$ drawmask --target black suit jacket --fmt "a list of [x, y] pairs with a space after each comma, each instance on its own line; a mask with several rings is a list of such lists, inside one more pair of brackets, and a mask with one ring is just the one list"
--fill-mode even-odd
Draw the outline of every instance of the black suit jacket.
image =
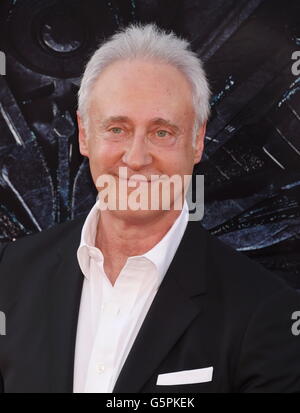
[[[198, 222], [189, 222], [179, 247], [152, 304], [115, 385], [113, 392], [300, 392], [300, 336], [292, 334], [292, 313], [300, 310], [300, 296], [279, 279], [210, 235]], [[0, 272], [0, 310], [6, 314], [6, 336], [0, 336], [0, 392], [72, 392], [74, 355], [77, 324], [83, 277], [78, 264], [76, 255], [85, 215], [76, 219], [2, 246]], [[213, 366], [213, 379], [206, 383], [160, 386], [156, 384], [158, 375], [184, 370], [200, 369]]]

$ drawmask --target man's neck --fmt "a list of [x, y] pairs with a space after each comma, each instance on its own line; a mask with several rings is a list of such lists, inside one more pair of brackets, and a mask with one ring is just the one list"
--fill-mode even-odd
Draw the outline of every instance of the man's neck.
[[153, 248], [164, 236], [170, 229], [181, 212], [180, 210], [170, 210], [163, 213], [152, 219], [146, 219], [133, 222], [133, 221], [121, 217], [119, 218], [107, 211], [102, 211], [98, 222], [95, 246], [100, 249], [104, 257], [104, 270], [113, 286], [128, 257], [132, 256], [141, 255]]

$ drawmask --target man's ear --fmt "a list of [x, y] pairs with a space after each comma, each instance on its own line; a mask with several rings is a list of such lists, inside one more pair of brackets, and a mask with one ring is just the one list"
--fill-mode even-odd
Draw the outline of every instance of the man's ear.
[[78, 128], [79, 147], [80, 153], [84, 156], [88, 157], [89, 153], [88, 148], [87, 138], [88, 140], [87, 133], [83, 120], [78, 111], [76, 112], [77, 116]]
[[206, 122], [200, 126], [197, 132], [194, 148], [194, 164], [196, 164], [200, 162], [204, 148], [204, 142], [206, 130]]

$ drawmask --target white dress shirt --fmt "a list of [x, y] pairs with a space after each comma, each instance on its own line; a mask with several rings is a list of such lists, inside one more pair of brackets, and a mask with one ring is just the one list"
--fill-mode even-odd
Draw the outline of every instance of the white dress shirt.
[[77, 252], [78, 261], [84, 277], [78, 321], [75, 352], [73, 393], [93, 393], [112, 392], [119, 374], [153, 300], [178, 247], [186, 228], [188, 220], [188, 207], [186, 201], [181, 213], [165, 236], [150, 250], [143, 255], [129, 257], [126, 262], [113, 286], [105, 274], [103, 266], [104, 260], [102, 252], [95, 245], [96, 230], [100, 212], [97, 201], [87, 216], [82, 229], [80, 245]]

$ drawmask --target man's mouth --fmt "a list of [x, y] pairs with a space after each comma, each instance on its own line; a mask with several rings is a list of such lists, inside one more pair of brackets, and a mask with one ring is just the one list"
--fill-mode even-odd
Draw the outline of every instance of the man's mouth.
[[146, 182], [150, 182], [148, 183], [154, 182], [160, 180], [159, 177], [159, 175], [153, 175], [152, 177], [140, 176], [135, 178], [133, 174], [131, 177], [123, 177], [119, 175], [115, 175], [119, 178], [119, 180], [130, 182], [139, 182], [137, 183]]

